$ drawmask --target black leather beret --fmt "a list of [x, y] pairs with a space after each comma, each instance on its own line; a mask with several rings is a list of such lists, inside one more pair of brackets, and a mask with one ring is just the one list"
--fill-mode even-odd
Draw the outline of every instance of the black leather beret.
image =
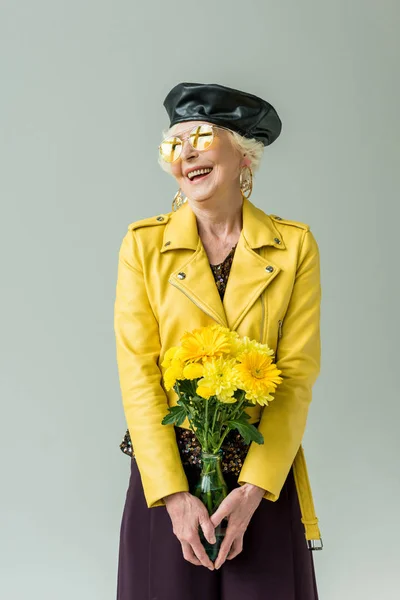
[[185, 82], [175, 85], [167, 95], [163, 103], [170, 119], [170, 127], [179, 122], [200, 120], [223, 126], [235, 131], [247, 138], [254, 138], [262, 142], [266, 146], [274, 142], [280, 134], [282, 126], [281, 120], [273, 106], [266, 101], [254, 95], [218, 84], [189, 83]]

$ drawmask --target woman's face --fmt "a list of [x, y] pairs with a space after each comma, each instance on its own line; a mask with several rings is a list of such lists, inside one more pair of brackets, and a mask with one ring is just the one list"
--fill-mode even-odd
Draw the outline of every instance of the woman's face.
[[[239, 192], [239, 183], [240, 167], [245, 164], [244, 157], [234, 145], [231, 140], [231, 135], [227, 130], [218, 128], [214, 130], [214, 140], [209, 150], [199, 151], [191, 146], [187, 139], [190, 130], [201, 123], [208, 123], [204, 121], [187, 121], [177, 124], [172, 130], [173, 134], [183, 136], [184, 142], [180, 157], [171, 164], [171, 171], [184, 195], [195, 201], [203, 201], [216, 195], [222, 197], [231, 195]], [[190, 179], [187, 174], [191, 171], [203, 168], [212, 168], [211, 173]]]

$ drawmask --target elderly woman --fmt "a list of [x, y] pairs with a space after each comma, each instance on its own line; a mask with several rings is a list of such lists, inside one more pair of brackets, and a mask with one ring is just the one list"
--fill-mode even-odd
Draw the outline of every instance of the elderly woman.
[[[118, 573], [118, 600], [317, 600], [312, 550], [322, 547], [302, 445], [313, 385], [320, 371], [320, 303], [321, 295], [318, 245], [308, 225], [267, 214], [250, 202], [253, 177], [265, 147], [275, 141], [281, 131], [281, 121], [271, 104], [254, 95], [216, 84], [180, 83], [170, 91], [164, 102], [171, 124], [160, 146], [159, 164], [175, 178], [179, 188], [170, 211], [131, 223], [120, 247], [115, 307], [115, 328], [118, 365], [123, 405], [128, 428], [120, 448], [131, 457], [131, 470], [121, 526]], [[246, 444], [238, 432], [230, 432], [223, 447], [222, 465], [229, 492], [215, 513], [210, 516], [202, 502], [192, 493], [200, 472], [199, 443], [187, 420], [180, 427], [161, 424], [168, 407], [177, 403], [175, 390], [164, 390], [161, 365], [166, 349], [179, 344], [183, 331], [218, 323], [271, 347], [283, 378], [271, 405], [247, 408], [250, 420], [264, 436], [264, 444]], [[210, 544], [215, 542], [215, 528], [226, 517], [229, 524], [216, 561], [212, 564], [200, 540], [199, 526]]]

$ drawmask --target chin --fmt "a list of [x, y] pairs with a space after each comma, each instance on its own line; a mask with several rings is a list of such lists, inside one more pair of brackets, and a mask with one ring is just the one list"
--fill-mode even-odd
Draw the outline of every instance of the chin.
[[190, 193], [186, 195], [193, 201], [201, 203], [201, 202], [205, 202], [211, 199], [213, 195], [209, 194], [204, 194], [198, 193], [190, 194]]
[[184, 193], [190, 198], [200, 201], [210, 199], [215, 194], [216, 190], [214, 187], [210, 188], [205, 186], [204, 189], [196, 188], [195, 186], [187, 188], [187, 185], [185, 190], [182, 189], [183, 193]]

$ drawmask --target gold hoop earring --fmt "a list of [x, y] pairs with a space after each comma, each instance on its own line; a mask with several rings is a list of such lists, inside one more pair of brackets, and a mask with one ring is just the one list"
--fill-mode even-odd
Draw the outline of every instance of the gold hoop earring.
[[173, 211], [177, 211], [186, 201], [187, 203], [187, 198], [182, 196], [182, 193], [180, 187], [178, 191], [175, 195], [172, 204], [172, 209]]
[[248, 166], [243, 166], [240, 171], [240, 189], [243, 196], [248, 199], [252, 193], [253, 185], [253, 176], [252, 169]]

